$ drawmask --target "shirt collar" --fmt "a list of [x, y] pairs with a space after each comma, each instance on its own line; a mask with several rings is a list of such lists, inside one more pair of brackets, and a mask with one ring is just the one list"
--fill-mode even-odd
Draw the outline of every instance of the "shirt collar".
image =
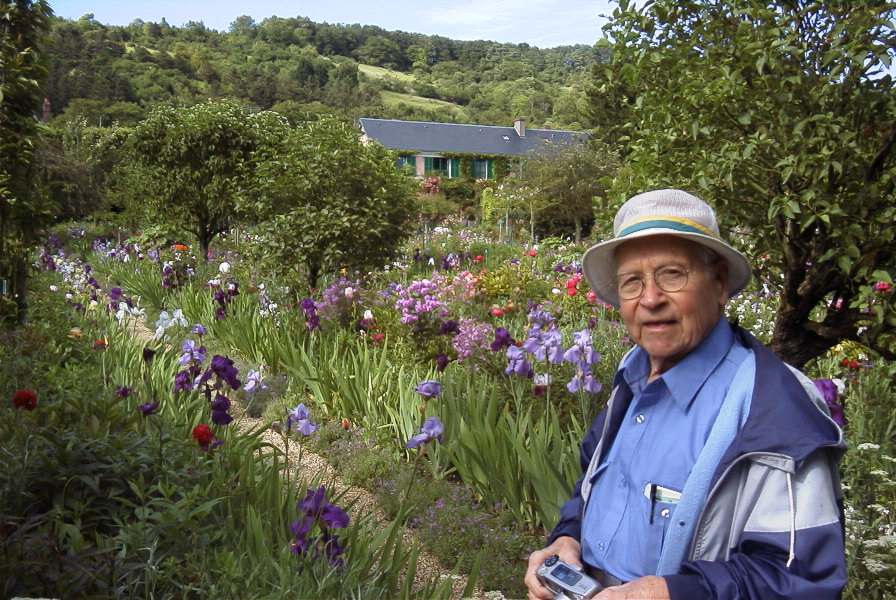
[[[687, 411], [694, 397], [711, 374], [728, 353], [734, 341], [733, 331], [726, 318], [720, 318], [708, 336], [684, 358], [658, 378], [665, 385], [673, 399], [683, 411]], [[649, 373], [649, 358], [642, 348], [638, 347], [634, 356], [622, 373], [624, 380], [632, 391], [636, 395], [646, 387]]]

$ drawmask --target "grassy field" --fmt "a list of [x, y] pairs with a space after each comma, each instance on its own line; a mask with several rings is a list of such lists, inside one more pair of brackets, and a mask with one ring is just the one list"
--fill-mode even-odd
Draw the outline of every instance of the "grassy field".
[[358, 64], [358, 68], [361, 73], [366, 76], [373, 79], [380, 79], [388, 76], [396, 79], [404, 83], [414, 83], [415, 79], [414, 75], [377, 66], [362, 64]]
[[380, 92], [383, 103], [387, 106], [395, 106], [399, 103], [403, 103], [407, 105], [416, 107], [427, 110], [436, 110], [445, 112], [459, 119], [468, 121], [469, 117], [462, 107], [456, 104], [440, 100], [427, 98], [419, 96], [388, 91]]

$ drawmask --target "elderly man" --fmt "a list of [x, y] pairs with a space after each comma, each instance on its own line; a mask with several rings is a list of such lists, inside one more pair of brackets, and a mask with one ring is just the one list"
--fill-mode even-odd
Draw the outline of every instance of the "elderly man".
[[680, 190], [657, 190], [634, 196], [620, 209], [614, 222], [614, 239], [593, 246], [584, 255], [584, 271], [597, 296], [617, 307], [636, 347], [621, 360], [607, 408], [598, 415], [581, 445], [582, 475], [544, 549], [531, 554], [525, 580], [531, 599], [552, 599], [554, 594], [539, 581], [535, 570], [551, 555], [586, 570], [606, 588], [595, 597], [601, 599], [839, 599], [846, 580], [841, 497], [836, 465], [844, 447], [842, 435], [810, 379], [783, 363], [746, 331], [727, 322], [723, 315], [725, 303], [748, 283], [751, 271], [747, 259], [721, 239], [713, 210], [700, 199]]

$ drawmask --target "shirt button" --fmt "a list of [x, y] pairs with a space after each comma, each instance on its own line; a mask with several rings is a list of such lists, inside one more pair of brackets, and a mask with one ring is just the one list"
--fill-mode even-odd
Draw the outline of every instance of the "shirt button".
[[599, 542], [598, 544], [598, 548], [601, 550], [603, 550], [605, 549], [605, 545], [603, 542]]
[[639, 414], [635, 417], [636, 423], [641, 424], [645, 422], [646, 418], [644, 414]]
[[671, 512], [669, 508], [665, 508], [660, 511], [660, 513], [661, 517], [665, 518], [669, 517]]

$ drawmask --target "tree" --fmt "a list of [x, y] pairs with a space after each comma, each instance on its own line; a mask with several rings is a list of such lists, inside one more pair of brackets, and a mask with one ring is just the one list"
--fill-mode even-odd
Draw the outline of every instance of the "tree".
[[546, 233], [556, 233], [560, 227], [572, 225], [573, 236], [578, 244], [583, 233], [587, 234], [594, 220], [594, 203], [599, 200], [605, 201], [607, 184], [618, 168], [618, 161], [612, 151], [605, 145], [598, 142], [593, 142], [587, 145], [565, 145], [537, 155], [525, 163], [523, 170], [523, 178], [544, 201], [538, 219]]
[[46, 1], [0, 0], [0, 278], [10, 277], [17, 306], [17, 320], [23, 323], [27, 315], [27, 303], [28, 253], [36, 241], [51, 212], [45, 196], [38, 188], [34, 155], [35, 141], [38, 135], [38, 125], [35, 115], [39, 112], [43, 98], [41, 87], [47, 72], [39, 48], [40, 39], [48, 29], [52, 11]]
[[362, 145], [358, 132], [352, 125], [334, 118], [322, 116], [319, 120], [306, 122], [295, 128], [285, 129], [277, 137], [271, 137], [257, 155], [258, 192], [244, 209], [258, 215], [268, 240], [264, 251], [273, 264], [296, 275], [302, 273], [310, 287], [314, 287], [322, 274], [343, 268], [368, 269], [381, 266], [394, 256], [403, 240], [410, 235], [409, 223], [414, 209], [412, 180], [395, 168], [394, 156], [377, 143]]
[[781, 295], [771, 347], [786, 360], [799, 367], [843, 340], [856, 340], [891, 359], [896, 357], [894, 295], [874, 294], [874, 283], [890, 282], [896, 263], [894, 236], [896, 163], [896, 96], [888, 68], [896, 50], [896, 35], [893, 30], [894, 4], [880, 0], [863, 2], [798, 0], [767, 2], [758, 0], [698, 1], [656, 0], [641, 8], [623, 0], [604, 30], [613, 41], [611, 61], [594, 67], [591, 104], [598, 135], [620, 147], [626, 166], [612, 187], [617, 199], [645, 189], [668, 186], [689, 188], [714, 204], [726, 230], [750, 238], [742, 246], [755, 257], [767, 255], [781, 277], [766, 279]]
[[207, 258], [210, 244], [217, 235], [224, 232], [235, 222], [237, 197], [247, 189], [252, 176], [249, 161], [259, 142], [272, 127], [281, 123], [282, 117], [270, 112], [251, 114], [234, 101], [210, 101], [187, 108], [158, 108], [135, 128], [128, 143], [131, 158], [123, 166], [126, 183], [151, 220], [171, 226], [193, 235], [198, 240], [203, 258]]

